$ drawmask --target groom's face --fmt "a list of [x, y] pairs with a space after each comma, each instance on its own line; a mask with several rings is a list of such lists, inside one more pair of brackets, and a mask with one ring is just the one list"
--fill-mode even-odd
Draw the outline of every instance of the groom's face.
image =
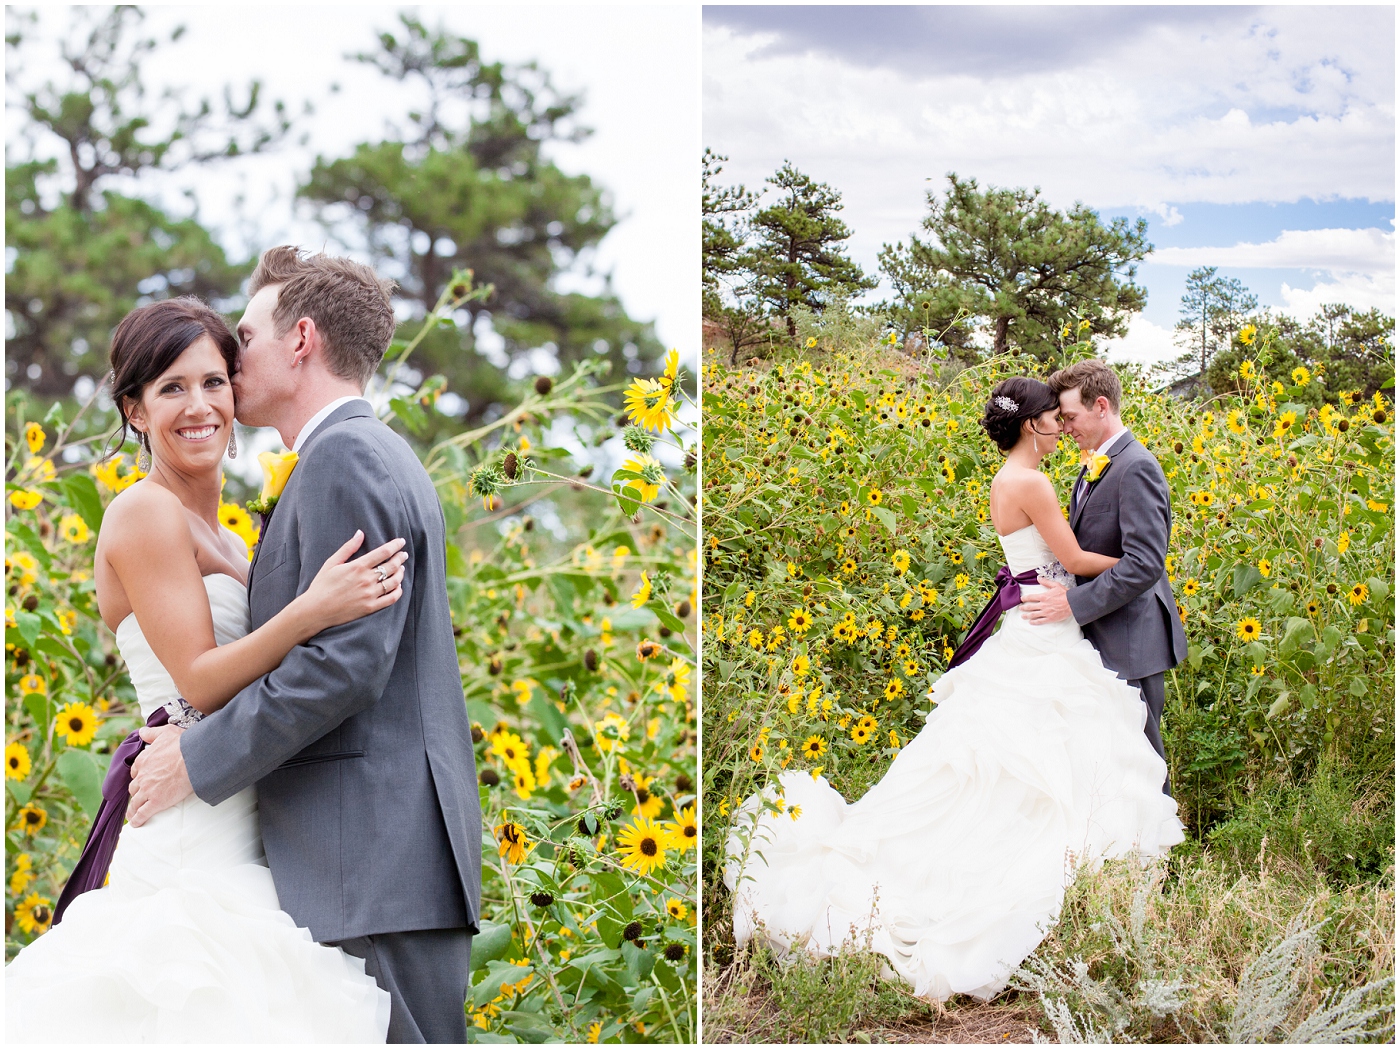
[[1082, 402], [1079, 388], [1071, 388], [1060, 393], [1060, 414], [1063, 421], [1063, 429], [1073, 437], [1080, 449], [1096, 449], [1102, 444], [1104, 431], [1107, 427], [1107, 422], [1097, 404], [1088, 406]]
[[295, 325], [278, 337], [273, 316], [280, 286], [272, 285], [261, 288], [249, 303], [237, 327], [240, 348], [237, 370], [233, 378], [238, 420], [249, 426], [273, 425], [277, 406], [291, 394], [293, 350], [300, 339]]

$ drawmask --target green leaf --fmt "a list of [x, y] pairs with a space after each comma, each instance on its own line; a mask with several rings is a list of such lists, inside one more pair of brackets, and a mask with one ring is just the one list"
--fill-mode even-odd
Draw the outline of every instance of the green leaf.
[[1366, 579], [1366, 584], [1370, 592], [1370, 598], [1368, 603], [1381, 607], [1390, 593], [1390, 588], [1388, 583], [1377, 577], [1372, 576]]
[[63, 750], [57, 760], [57, 768], [64, 783], [77, 799], [89, 817], [95, 819], [102, 800], [101, 793], [102, 775], [99, 771], [95, 756], [88, 751], [74, 748]]
[[11, 795], [16, 801], [18, 805], [22, 806], [28, 803], [32, 796], [32, 787], [28, 784], [10, 780], [7, 783], [7, 787]]
[[647, 978], [655, 963], [655, 953], [645, 948], [639, 948], [631, 942], [627, 942], [620, 945], [627, 968], [638, 984]]
[[550, 739], [553, 744], [560, 745], [567, 723], [555, 704], [552, 693], [535, 693], [527, 706], [538, 721], [542, 730]]
[[42, 623], [41, 617], [34, 613], [22, 611], [15, 612], [16, 627], [28, 647], [34, 647], [38, 638]]
[[651, 609], [663, 625], [678, 634], [684, 634], [686, 628], [684, 623], [673, 612], [669, 607], [659, 602], [649, 602], [647, 607]]
[[533, 966], [522, 967], [494, 958], [486, 964], [487, 973], [480, 983], [475, 985], [473, 999], [475, 1005], [479, 1008], [490, 1002], [501, 993], [501, 986], [506, 983], [517, 983], [525, 974], [533, 972]]
[[623, 515], [630, 518], [638, 512], [641, 504], [640, 500], [632, 495], [626, 494], [629, 492], [636, 493], [635, 489], [624, 488], [621, 484], [614, 482], [612, 486], [612, 491], [617, 499]]
[[70, 504], [79, 514], [94, 533], [101, 527], [104, 510], [94, 479], [85, 473], [68, 473], [62, 479], [62, 484]]
[[1289, 617], [1286, 622], [1284, 633], [1279, 646], [1279, 656], [1286, 658], [1292, 654], [1305, 639], [1311, 639], [1313, 635], [1313, 627], [1309, 620], [1298, 617]]
[[1202, 665], [1204, 656], [1201, 646], [1194, 644], [1188, 645], [1188, 660], [1193, 670], [1200, 670]]
[[1233, 574], [1233, 586], [1234, 596], [1236, 600], [1240, 599], [1262, 580], [1262, 575], [1254, 565], [1249, 564], [1235, 566]]
[[872, 509], [874, 514], [891, 533], [894, 533], [896, 529], [896, 518], [894, 513], [886, 508], [882, 507], [873, 507]]
[[1284, 690], [1271, 705], [1266, 714], [1266, 719], [1272, 719], [1284, 713], [1289, 709], [1290, 703], [1290, 696], [1288, 692]]
[[391, 409], [394, 413], [413, 434], [420, 436], [426, 433], [429, 427], [429, 420], [418, 403], [404, 398], [392, 398], [390, 402]]

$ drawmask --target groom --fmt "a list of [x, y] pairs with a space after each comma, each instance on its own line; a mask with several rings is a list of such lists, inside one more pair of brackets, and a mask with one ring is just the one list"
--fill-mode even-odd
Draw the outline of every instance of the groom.
[[150, 746], [136, 761], [130, 821], [136, 825], [194, 793], [212, 806], [256, 782], [263, 842], [281, 906], [317, 939], [365, 960], [366, 971], [392, 996], [389, 1042], [464, 1042], [471, 941], [479, 916], [481, 828], [470, 725], [465, 709], [446, 588], [444, 519], [433, 484], [409, 446], [379, 421], [362, 395], [389, 343], [395, 324], [387, 288], [366, 265], [279, 246], [264, 253], [251, 279], [252, 298], [238, 326], [241, 356], [234, 380], [239, 421], [251, 426], [274, 426], [300, 458], [262, 532], [249, 583], [251, 622], [256, 629], [305, 590], [328, 557], [359, 528], [365, 551], [396, 536], [407, 539], [403, 595], [393, 606], [326, 631], [292, 650], [280, 666], [236, 695], [224, 709], [185, 730], [144, 730]]
[[[1104, 665], [1140, 689], [1147, 708], [1146, 735], [1156, 752], [1166, 760], [1159, 726], [1165, 698], [1164, 674], [1186, 656], [1187, 642], [1164, 566], [1171, 529], [1170, 491], [1158, 462], [1121, 423], [1121, 385], [1115, 373], [1100, 360], [1087, 360], [1053, 373], [1047, 382], [1058, 395], [1064, 427], [1082, 450], [1109, 458], [1091, 481], [1090, 463], [1082, 469], [1071, 496], [1069, 521], [1082, 549], [1121, 559], [1116, 565], [1093, 579], [1079, 578], [1073, 590], [1041, 578], [1045, 591], [1023, 599], [1024, 616], [1030, 623], [1052, 623], [1072, 617], [1099, 652]], [[1162, 790], [1170, 795], [1169, 777]]]

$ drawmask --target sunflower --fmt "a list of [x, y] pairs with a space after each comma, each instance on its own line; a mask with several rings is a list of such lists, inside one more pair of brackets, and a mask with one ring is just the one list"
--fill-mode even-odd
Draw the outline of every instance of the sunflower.
[[666, 904], [666, 910], [668, 915], [674, 920], [681, 921], [685, 919], [688, 913], [688, 908], [679, 900], [675, 898], [670, 898]]
[[1320, 606], [1317, 600], [1314, 599], [1309, 601], [1306, 606], [1307, 613], [1311, 616], [1316, 616], [1320, 610]]
[[1346, 553], [1349, 548], [1350, 540], [1350, 531], [1344, 530], [1339, 536], [1337, 542], [1337, 547], [1339, 555]]
[[862, 725], [858, 724], [851, 729], [851, 738], [859, 745], [864, 745], [870, 738], [871, 732]]
[[1241, 363], [1239, 370], [1240, 377], [1245, 380], [1249, 380], [1255, 376], [1256, 370], [1253, 361], [1246, 360]]
[[634, 379], [625, 394], [625, 408], [632, 422], [654, 432], [659, 433], [671, 427], [675, 404], [670, 398], [670, 383], [663, 384], [654, 379]]
[[867, 495], [867, 501], [872, 506], [877, 506], [881, 504], [883, 495], [879, 488], [872, 488]]
[[675, 814], [676, 818], [666, 824], [671, 846], [675, 851], [682, 852], [696, 848], [698, 838], [695, 805], [691, 804], [685, 807]]
[[655, 691], [662, 694], [669, 693], [675, 703], [683, 703], [687, 695], [687, 687], [690, 681], [691, 671], [689, 664], [682, 658], [678, 657], [673, 659], [664, 677], [657, 681], [654, 686]]
[[1271, 574], [1271, 565], [1268, 559], [1260, 559], [1257, 566], [1260, 575], [1264, 578], [1269, 578]]
[[793, 674], [798, 677], [805, 677], [809, 671], [810, 663], [809, 657], [805, 655], [798, 655], [793, 660], [791, 669]]
[[6, 777], [10, 779], [21, 780], [25, 779], [31, 770], [31, 760], [28, 750], [23, 744], [16, 741], [7, 745], [6, 752]]
[[1354, 607], [1362, 604], [1369, 598], [1369, 590], [1365, 583], [1357, 583], [1348, 592], [1348, 600]]
[[14, 872], [10, 878], [9, 885], [12, 896], [20, 896], [33, 880], [32, 861], [28, 853], [19, 853], [16, 859]]
[[917, 675], [920, 671], [920, 667], [916, 660], [911, 659], [904, 661], [903, 668], [905, 676], [911, 678]]
[[599, 1044], [602, 1026], [601, 1021], [594, 1021], [588, 1025], [586, 1040], [586, 1044]]
[[843, 573], [848, 575], [855, 572], [857, 565], [852, 559], [847, 558], [842, 564], [841, 569]]
[[1247, 426], [1244, 420], [1244, 413], [1239, 409], [1232, 409], [1227, 418], [1227, 426], [1233, 433], [1242, 434], [1247, 431]]
[[764, 754], [764, 747], [760, 744], [756, 744], [750, 748], [749, 753], [750, 759], [756, 763], [762, 762]]
[[38, 490], [17, 489], [9, 494], [9, 500], [16, 509], [23, 510], [31, 510], [38, 506], [44, 497]]
[[537, 784], [532, 771], [528, 763], [524, 763], [513, 770], [513, 785], [516, 793], [523, 800], [529, 800]]
[[825, 742], [820, 736], [812, 735], [806, 739], [802, 745], [801, 750], [804, 755], [810, 758], [818, 758], [825, 752], [826, 748]]
[[91, 533], [86, 523], [82, 517], [76, 514], [68, 514], [61, 518], [59, 530], [64, 539], [71, 543], [78, 544], [85, 544], [91, 537]]
[[252, 520], [250, 515], [241, 507], [235, 504], [220, 504], [218, 511], [218, 518], [222, 525], [241, 535], [245, 532], [252, 530]]
[[651, 597], [652, 589], [652, 585], [647, 572], [643, 571], [640, 576], [639, 589], [631, 599], [631, 604], [634, 609], [638, 609], [644, 606]]
[[69, 746], [78, 747], [86, 746], [94, 738], [98, 725], [98, 719], [95, 711], [87, 703], [77, 702], [67, 704], [60, 709], [55, 720], [55, 734], [64, 736]]
[[649, 875], [652, 870], [664, 866], [667, 861], [667, 848], [670, 842], [663, 829], [650, 819], [636, 818], [631, 824], [620, 831], [617, 840], [617, 851], [621, 856], [623, 865], [642, 875]]
[[895, 677], [890, 679], [887, 683], [884, 690], [884, 696], [887, 701], [891, 701], [895, 699], [904, 692], [904, 686], [902, 682], [899, 678]]
[[1309, 369], [1303, 366], [1298, 366], [1292, 370], [1291, 376], [1295, 385], [1300, 386], [1305, 386], [1309, 384], [1312, 377]]
[[876, 719], [869, 715], [864, 715], [856, 721], [857, 726], [863, 727], [868, 731], [873, 733], [878, 727], [878, 723]]
[[1200, 583], [1194, 578], [1188, 578], [1183, 585], [1183, 593], [1187, 596], [1194, 596], [1200, 589]]
[[626, 720], [616, 713], [609, 713], [601, 720], [594, 724], [595, 739], [600, 750], [606, 753], [615, 746], [628, 740], [630, 733], [630, 729]]
[[624, 489], [629, 489], [637, 493], [636, 497], [642, 502], [649, 502], [657, 496], [664, 481], [664, 473], [660, 462], [651, 455], [637, 454], [626, 460], [622, 466], [622, 470], [640, 475], [640, 479], [627, 479], [622, 482]]
[[524, 830], [520, 825], [508, 821], [494, 828], [499, 845], [499, 855], [510, 863], [518, 865], [523, 862], [529, 850], [529, 842]]
[[28, 834], [32, 836], [44, 827], [47, 821], [47, 814], [45, 809], [40, 806], [30, 803], [22, 807], [19, 811], [19, 826]]
[[788, 620], [788, 627], [796, 634], [802, 634], [811, 628], [813, 620], [805, 608], [799, 607], [794, 609]]
[[908, 569], [910, 565], [910, 556], [908, 552], [904, 550], [897, 550], [892, 558], [892, 563], [899, 575], [903, 575]]
[[22, 677], [18, 683], [19, 692], [23, 695], [31, 694], [46, 695], [48, 686], [42, 677], [32, 673]]
[[508, 768], [513, 770], [522, 765], [528, 769], [530, 760], [529, 747], [520, 736], [508, 730], [503, 730], [493, 734], [492, 739], [491, 754], [501, 758]]
[[25, 898], [16, 908], [15, 917], [22, 930], [28, 935], [41, 934], [47, 930], [52, 920], [52, 901], [35, 893]]
[[1260, 622], [1252, 617], [1245, 617], [1238, 622], [1236, 629], [1237, 636], [1243, 641], [1254, 641], [1260, 637], [1262, 629]]

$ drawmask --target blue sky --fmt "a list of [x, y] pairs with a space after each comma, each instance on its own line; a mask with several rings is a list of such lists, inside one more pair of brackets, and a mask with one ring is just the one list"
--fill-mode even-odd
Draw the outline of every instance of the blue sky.
[[1394, 9], [1390, 7], [732, 7], [708, 6], [703, 19], [704, 143], [730, 158], [723, 178], [756, 188], [785, 159], [843, 192], [852, 256], [873, 272], [880, 245], [908, 236], [926, 212], [925, 190], [940, 190], [948, 171], [997, 186], [1037, 186], [1056, 208], [1082, 201], [1105, 216], [1146, 217], [1155, 253], [1138, 271], [1149, 305], [1109, 356], [1146, 360], [1173, 356], [1171, 331], [1187, 272], [1205, 264], [1244, 281], [1264, 305], [1303, 316], [1331, 300], [1394, 311]]

